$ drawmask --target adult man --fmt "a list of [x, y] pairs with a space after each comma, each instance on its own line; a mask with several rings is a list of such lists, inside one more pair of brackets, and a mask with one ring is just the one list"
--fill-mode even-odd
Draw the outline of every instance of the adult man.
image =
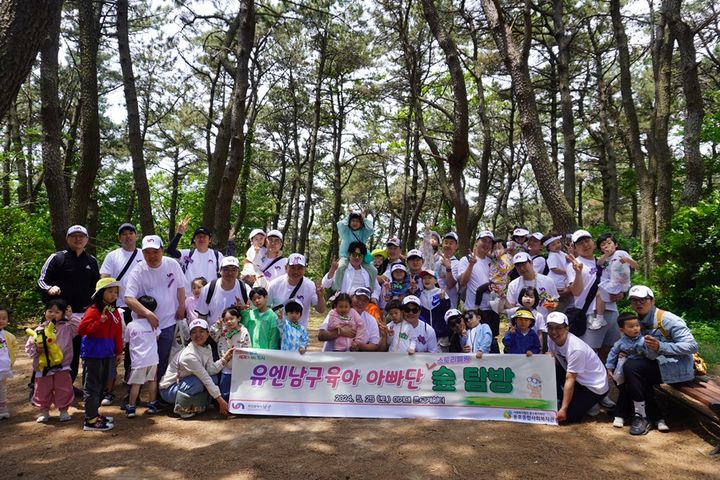
[[667, 425], [662, 419], [658, 408], [654, 400], [654, 386], [663, 383], [676, 383], [693, 380], [694, 376], [694, 367], [693, 354], [697, 352], [698, 346], [690, 330], [682, 319], [672, 313], [656, 308], [653, 290], [645, 286], [637, 285], [631, 288], [628, 294], [631, 306], [638, 315], [649, 357], [627, 359], [623, 367], [626, 391], [633, 402], [634, 412], [630, 433], [634, 435], [645, 434], [650, 429], [651, 421], [656, 421], [659, 430], [668, 431]]
[[418, 249], [413, 249], [408, 252], [406, 261], [408, 269], [408, 275], [410, 279], [411, 287], [411, 292], [415, 292], [419, 293], [423, 288], [422, 282], [420, 278], [420, 274], [423, 270], [424, 258], [422, 251]]
[[[95, 286], [100, 277], [98, 263], [95, 257], [84, 251], [89, 239], [87, 229], [80, 225], [73, 225], [67, 231], [66, 235], [67, 249], [53, 254], [48, 257], [42, 268], [38, 281], [38, 285], [42, 292], [44, 303], [53, 298], [64, 298], [72, 308], [72, 319], [79, 322], [91, 301], [91, 297], [95, 290]], [[74, 382], [78, 372], [81, 336], [76, 336], [73, 340], [73, 359], [71, 365], [71, 377]]]
[[607, 393], [609, 388], [607, 374], [603, 364], [595, 352], [584, 342], [569, 332], [568, 320], [565, 314], [560, 312], [551, 312], [547, 318], [547, 323], [549, 342], [549, 352], [556, 360], [557, 395], [559, 406], [557, 414], [557, 422], [577, 422], [590, 410], [598, 404]]
[[326, 310], [326, 306], [323, 296], [323, 288], [321, 284], [315, 285], [310, 279], [305, 277], [306, 259], [304, 255], [297, 253], [293, 253], [288, 257], [288, 261], [286, 267], [286, 274], [273, 280], [269, 283], [268, 290], [269, 299], [268, 304], [273, 308], [277, 308], [283, 305], [291, 298], [295, 298], [303, 307], [303, 313], [299, 322], [303, 326], [307, 328], [310, 313], [310, 307], [313, 305], [318, 313], [324, 313]]
[[333, 261], [330, 269], [322, 279], [322, 284], [323, 288], [332, 288], [337, 292], [352, 294], [360, 287], [370, 288], [371, 285], [375, 286], [375, 276], [363, 268], [363, 260], [368, 250], [363, 242], [353, 242], [349, 244], [348, 257], [348, 264], [344, 267], [340, 266], [340, 262], [336, 260]]
[[[185, 277], [178, 263], [170, 258], [163, 256], [163, 243], [159, 236], [151, 235], [143, 238], [142, 244], [143, 262], [134, 268], [128, 280], [125, 292], [125, 301], [128, 307], [140, 318], [146, 318], [152, 327], [161, 329], [161, 333], [158, 339], [158, 351], [159, 361], [157, 378], [161, 379], [167, 368], [171, 348], [174, 337], [176, 321], [185, 318]], [[149, 295], [157, 301], [157, 307], [154, 312], [144, 307], [137, 299], [144, 295]]]
[[[356, 351], [378, 351], [382, 340], [387, 334], [387, 328], [380, 329], [378, 321], [371, 313], [369, 308], [371, 305], [371, 293], [369, 289], [364, 286], [355, 290], [352, 299], [352, 308], [359, 313], [364, 322], [364, 327], [367, 338], [367, 343], [358, 345]], [[318, 340], [326, 342], [322, 351], [332, 351], [333, 347], [333, 341], [340, 336], [354, 338], [356, 333], [352, 326], [341, 327], [339, 330], [327, 331], [329, 321], [327, 317], [319, 328]]]
[[401, 249], [401, 243], [398, 237], [390, 237], [385, 244], [385, 248], [387, 255], [386, 270], [378, 272], [377, 281], [381, 287], [386, 282], [391, 280], [390, 270], [394, 264], [400, 263], [404, 263], [403, 261]]
[[248, 285], [238, 280], [238, 275], [240, 263], [236, 257], [232, 256], [228, 256], [223, 258], [220, 265], [220, 278], [212, 280], [208, 284], [204, 286], [199, 298], [196, 308], [199, 317], [207, 321], [209, 328], [220, 319], [224, 310], [231, 306], [248, 305], [250, 289]]
[[554, 281], [545, 275], [536, 273], [531, 257], [528, 253], [520, 252], [513, 257], [513, 264], [519, 276], [515, 279], [511, 281], [508, 287], [507, 300], [513, 306], [521, 306], [521, 299], [519, 295], [520, 291], [527, 287], [532, 287], [537, 290], [539, 297], [538, 311], [546, 318], [549, 312], [544, 305], [544, 300], [549, 296], [558, 299], [558, 293]]
[[432, 326], [425, 322], [420, 321], [421, 303], [419, 299], [413, 295], [408, 295], [402, 300], [403, 310], [403, 321], [397, 324], [392, 323], [388, 327], [392, 332], [392, 340], [388, 340], [390, 352], [397, 352], [413, 354], [416, 352], [422, 352], [441, 353], [437, 340], [436, 334]]
[[219, 265], [223, 258], [223, 254], [214, 249], [210, 248], [210, 244], [212, 237], [211, 231], [206, 227], [202, 226], [197, 228], [193, 233], [192, 242], [193, 248], [177, 250], [177, 246], [181, 237], [186, 232], [190, 219], [189, 217], [182, 220], [178, 226], [176, 235], [170, 242], [167, 249], [167, 254], [171, 257], [177, 259], [184, 271], [185, 281], [183, 286], [187, 292], [191, 292], [191, 285], [193, 280], [199, 277], [203, 277], [209, 282], [217, 278], [219, 271]]
[[451, 303], [451, 308], [457, 308], [458, 296], [457, 279], [459, 276], [458, 268], [459, 260], [454, 256], [458, 249], [458, 235], [454, 232], [449, 232], [442, 238], [442, 250], [440, 260], [442, 267], [437, 273], [439, 286], [446, 292]]
[[287, 259], [282, 255], [283, 239], [283, 234], [278, 230], [272, 230], [267, 232], [266, 241], [266, 250], [264, 255], [257, 266], [251, 263], [246, 263], [241, 274], [243, 281], [249, 285], [266, 287], [269, 282], [285, 274], [285, 267], [287, 263]]
[[[127, 306], [124, 300], [124, 293], [130, 273], [134, 267], [144, 260], [140, 249], [136, 247], [137, 235], [135, 226], [130, 223], [123, 223], [118, 229], [118, 239], [120, 243], [120, 247], [108, 253], [104, 259], [100, 269], [100, 276], [114, 278], [120, 283], [120, 290], [117, 302], [117, 306], [123, 309], [123, 320], [126, 325], [132, 321], [131, 311]], [[111, 404], [114, 398], [113, 389], [115, 375], [111, 375], [101, 404], [106, 406]], [[127, 344], [125, 344], [125, 350], [124, 363], [126, 379], [128, 378], [131, 368], [131, 358]]]

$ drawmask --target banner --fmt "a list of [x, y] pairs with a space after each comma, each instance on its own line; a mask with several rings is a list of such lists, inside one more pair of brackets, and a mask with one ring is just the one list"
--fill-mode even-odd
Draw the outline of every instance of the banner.
[[274, 350], [247, 349], [235, 351], [232, 367], [232, 383], [229, 405], [231, 414], [331, 417], [469, 419], [506, 421], [556, 425], [557, 402], [554, 360], [546, 355], [484, 355], [482, 359], [476, 359], [474, 354], [414, 354], [348, 352], [344, 353], [299, 353]]

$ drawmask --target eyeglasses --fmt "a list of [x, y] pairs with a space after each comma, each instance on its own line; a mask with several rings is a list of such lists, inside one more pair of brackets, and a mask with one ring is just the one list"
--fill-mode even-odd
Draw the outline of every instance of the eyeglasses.
[[650, 297], [640, 298], [636, 297], [632, 297], [629, 299], [630, 303], [644, 303], [650, 300]]
[[406, 307], [405, 310], [405, 312], [414, 314], [420, 312], [420, 309], [415, 307]]

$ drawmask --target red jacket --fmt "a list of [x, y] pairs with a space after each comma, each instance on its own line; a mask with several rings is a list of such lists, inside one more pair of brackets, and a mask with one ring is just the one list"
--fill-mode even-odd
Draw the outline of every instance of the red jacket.
[[102, 316], [95, 305], [91, 305], [85, 312], [78, 328], [78, 334], [83, 336], [81, 348], [81, 358], [107, 358], [119, 355], [123, 352], [122, 325], [122, 319], [117, 309], [111, 312], [105, 309]]

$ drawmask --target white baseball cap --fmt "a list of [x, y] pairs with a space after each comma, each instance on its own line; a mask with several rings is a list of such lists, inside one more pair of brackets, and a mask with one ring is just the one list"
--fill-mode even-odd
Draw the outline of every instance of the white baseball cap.
[[239, 260], [236, 257], [232, 256], [228, 256], [223, 258], [220, 264], [220, 268], [231, 266], [239, 268], [240, 266]]
[[198, 318], [198, 319], [193, 320], [189, 325], [188, 329], [191, 331], [196, 327], [200, 327], [206, 330], [208, 330], [208, 325], [206, 321]]
[[489, 238], [494, 241], [496, 239], [495, 238], [492, 232], [488, 230], [484, 230], [479, 232], [476, 238], [476, 240], [478, 240], [482, 238]]
[[654, 298], [654, 294], [652, 290], [648, 287], [643, 285], [636, 285], [631, 287], [628, 293], [628, 299], [633, 297], [638, 298]]
[[283, 235], [281, 231], [277, 230], [271, 230], [267, 232], [267, 237], [277, 237], [283, 240]]
[[541, 232], [535, 232], [531, 234], [530, 237], [538, 241], [542, 241], [542, 240], [544, 236]]
[[559, 325], [568, 325], [568, 318], [564, 313], [560, 312], [552, 312], [548, 314], [546, 319], [546, 323], [551, 323]]
[[416, 249], [413, 249], [408, 252], [407, 257], [408, 259], [412, 257], [418, 257], [422, 259], [424, 258], [422, 253], [420, 250]]
[[399, 247], [401, 246], [401, 243], [398, 237], [391, 237], [391, 238], [387, 240], [386, 245], [387, 246], [391, 245]]
[[250, 240], [257, 235], [262, 234], [260, 235], [266, 236], [264, 229], [256, 228], [250, 232], [249, 237]]
[[412, 303], [413, 303], [419, 306], [421, 305], [420, 299], [417, 297], [413, 295], [408, 295], [403, 299], [402, 304], [405, 305]]
[[163, 244], [162, 240], [159, 236], [155, 235], [148, 235], [143, 238], [142, 243], [142, 250], [149, 249], [158, 249], [163, 248]]
[[516, 265], [520, 263], [523, 263], [532, 261], [531, 257], [525, 252], [520, 252], [516, 254], [515, 254], [512, 259], [513, 265]]
[[407, 273], [407, 268], [401, 263], [395, 263], [397, 264], [393, 264], [391, 268], [391, 273], [397, 270], [401, 270]]
[[517, 228], [513, 230], [512, 235], [513, 237], [518, 236], [525, 237], [529, 235], [530, 233], [527, 229], [523, 228]]
[[372, 296], [371, 292], [368, 288], [364, 287], [358, 287], [353, 293], [354, 296], [364, 296], [368, 298], [369, 300]]
[[456, 316], [461, 318], [462, 314], [459, 310], [455, 309], [450, 309], [444, 314], [444, 319], [447, 323], [450, 318], [451, 318]]
[[80, 233], [86, 236], [88, 236], [88, 232], [86, 228], [84, 226], [80, 225], [74, 225], [70, 227], [69, 227], [66, 234], [66, 237], [71, 235], [75, 233]]
[[586, 237], [588, 237], [592, 238], [592, 235], [586, 230], [581, 229], [576, 231], [572, 234], [572, 235], [571, 239], [573, 243], [577, 243], [580, 240]]
[[297, 253], [292, 253], [294, 254], [289, 255], [287, 263], [288, 266], [296, 266], [294, 265], [306, 266], [306, 259], [304, 255]]
[[457, 234], [455, 232], [451, 231], [444, 235], [443, 239], [452, 239], [456, 241], [457, 242], [459, 242], [459, 238]]

